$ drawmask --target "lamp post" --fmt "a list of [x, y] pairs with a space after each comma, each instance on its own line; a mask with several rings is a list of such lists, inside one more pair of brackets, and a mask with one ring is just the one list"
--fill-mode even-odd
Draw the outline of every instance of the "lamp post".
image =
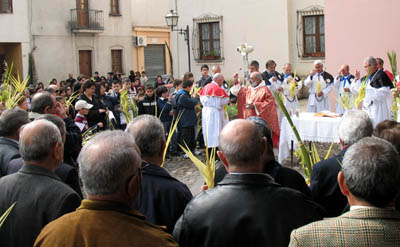
[[173, 29], [177, 26], [179, 17], [177, 13], [172, 10], [170, 10], [170, 14], [169, 12], [165, 17], [167, 25], [171, 28], [171, 31], [177, 31], [179, 34], [184, 35], [184, 38], [187, 44], [188, 52], [188, 64], [189, 72], [191, 72], [190, 50], [189, 29], [189, 25], [186, 26], [186, 29]]

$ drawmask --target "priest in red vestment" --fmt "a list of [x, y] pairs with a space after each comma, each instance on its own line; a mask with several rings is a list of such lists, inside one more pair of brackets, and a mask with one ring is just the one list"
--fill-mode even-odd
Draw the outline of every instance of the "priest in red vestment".
[[238, 110], [238, 114], [239, 118], [247, 119], [249, 117], [254, 116], [258, 116], [263, 118], [267, 122], [269, 126], [272, 131], [272, 135], [274, 147], [279, 147], [279, 141], [280, 129], [275, 101], [273, 96], [271, 92], [262, 79], [261, 73], [257, 72], [253, 72], [250, 76], [250, 86], [242, 87], [231, 90], [233, 94], [237, 93]]

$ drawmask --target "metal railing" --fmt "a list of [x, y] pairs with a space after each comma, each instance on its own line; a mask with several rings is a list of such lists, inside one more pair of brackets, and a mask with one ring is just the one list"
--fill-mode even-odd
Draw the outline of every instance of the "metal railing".
[[84, 9], [71, 9], [71, 18], [70, 25], [72, 30], [104, 30], [104, 21], [103, 12], [102, 10]]

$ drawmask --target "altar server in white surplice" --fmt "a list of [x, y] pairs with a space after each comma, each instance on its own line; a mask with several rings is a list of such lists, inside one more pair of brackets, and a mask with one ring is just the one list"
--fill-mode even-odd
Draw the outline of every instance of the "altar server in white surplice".
[[337, 89], [337, 98], [336, 109], [336, 113], [341, 114], [343, 114], [345, 110], [341, 104], [340, 105], [340, 101], [341, 97], [348, 97], [350, 100], [352, 97], [350, 90], [351, 83], [354, 81], [354, 75], [351, 75], [349, 65], [342, 65], [339, 71], [338, 72], [338, 77], [334, 80], [334, 85]]
[[316, 60], [314, 63], [314, 69], [310, 73], [310, 75], [306, 78], [305, 82], [305, 86], [309, 88], [309, 96], [307, 108], [307, 112], [319, 112], [325, 110], [330, 110], [330, 106], [328, 96], [328, 94], [331, 90], [333, 88], [334, 80], [333, 76], [324, 70], [324, 66], [321, 60]]
[[351, 89], [352, 93], [357, 94], [359, 93], [361, 86], [365, 79], [367, 79], [366, 85], [365, 96], [362, 103], [362, 109], [367, 112], [373, 123], [373, 127], [375, 128], [377, 124], [385, 120], [389, 120], [391, 117], [391, 106], [392, 96], [391, 89], [395, 87], [392, 82], [385, 72], [381, 70], [378, 70], [377, 63], [376, 59], [372, 57], [367, 57], [364, 61], [364, 67], [365, 71], [370, 73], [368, 78], [364, 77], [360, 79], [360, 72], [356, 71], [355, 79], [355, 83], [351, 84]]
[[290, 113], [295, 114], [299, 111], [299, 107], [298, 100], [297, 96], [298, 92], [302, 87], [301, 79], [296, 75], [296, 77], [292, 71], [292, 67], [290, 63], [286, 63], [283, 68], [282, 79], [283, 79], [282, 86], [284, 90], [283, 92], [285, 99], [284, 97], [284, 102], [285, 106]]
[[218, 141], [219, 135], [225, 124], [229, 121], [227, 116], [224, 111], [224, 106], [229, 103], [229, 97], [225, 90], [221, 88], [224, 82], [224, 78], [222, 74], [216, 73], [213, 77], [213, 81], [205, 86], [199, 93], [200, 97], [200, 101], [203, 106], [202, 113], [202, 123], [203, 135], [205, 143], [207, 142], [209, 148], [218, 147]]

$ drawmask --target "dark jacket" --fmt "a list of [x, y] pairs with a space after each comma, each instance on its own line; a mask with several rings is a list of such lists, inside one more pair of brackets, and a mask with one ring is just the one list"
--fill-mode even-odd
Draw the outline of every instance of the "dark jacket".
[[[79, 177], [78, 174], [77, 169], [70, 165], [64, 162], [60, 164], [60, 165], [55, 171], [54, 173], [66, 184], [72, 188], [76, 193], [78, 193], [81, 198], [83, 198], [79, 181]], [[24, 162], [22, 158], [18, 158], [10, 161], [7, 173], [8, 175], [16, 173], [23, 167]]]
[[143, 163], [142, 168], [143, 173], [142, 180], [142, 186], [140, 195], [137, 198], [134, 207], [136, 209], [146, 216], [146, 220], [156, 225], [166, 226], [169, 233], [172, 233], [174, 226], [176, 222], [183, 212], [188, 202], [192, 199], [192, 195], [187, 186], [171, 176], [166, 170], [158, 166], [148, 163]]
[[[271, 164], [267, 164], [265, 168], [264, 172], [269, 175], [273, 178], [275, 182], [285, 187], [293, 189], [302, 192], [305, 196], [311, 197], [311, 192], [305, 181], [304, 177], [299, 173], [293, 169], [281, 166], [277, 161], [273, 161]], [[218, 162], [216, 166], [215, 179], [214, 178], [215, 185], [221, 181], [222, 181], [227, 172], [222, 162]]]
[[262, 73], [262, 77], [266, 84], [267, 85], [271, 85], [270, 81], [269, 80], [273, 77], [278, 77], [276, 78], [280, 81], [283, 81], [283, 78], [281, 74], [276, 71], [275, 72], [274, 74], [270, 74], [267, 70]]
[[0, 177], [1, 177], [7, 174], [8, 165], [10, 161], [11, 160], [20, 157], [19, 148], [17, 141], [14, 141], [10, 139], [2, 137], [0, 137]]
[[170, 115], [171, 109], [172, 111], [172, 106], [168, 99], [164, 99], [158, 98], [157, 101], [157, 107], [158, 115], [160, 116], [160, 120], [163, 122], [172, 122], [172, 116]]
[[64, 121], [66, 129], [66, 138], [64, 146], [64, 161], [68, 164], [73, 165], [71, 166], [77, 167], [77, 159], [79, 154], [82, 147], [82, 137], [80, 129], [76, 125], [74, 120], [69, 118], [65, 118]]
[[178, 124], [178, 127], [189, 127], [196, 126], [197, 124], [197, 118], [195, 110], [196, 105], [200, 102], [197, 98], [191, 98], [190, 94], [186, 91], [182, 89], [180, 90], [179, 90], [175, 96], [176, 98], [176, 106], [177, 110], [174, 114], [180, 114], [178, 113], [183, 112], [182, 116]]
[[141, 115], [146, 114], [156, 116], [156, 112], [157, 106], [155, 95], [154, 94], [151, 98], [147, 95], [145, 95], [144, 99], [138, 102], [138, 115]]
[[89, 127], [93, 127], [94, 126], [100, 122], [102, 122], [104, 126], [103, 130], [107, 123], [106, 119], [106, 115], [105, 113], [101, 113], [100, 114], [99, 109], [106, 109], [105, 105], [101, 103], [101, 102], [96, 95], [93, 95], [91, 101], [85, 94], [81, 94], [79, 98], [79, 99], [84, 100], [88, 103], [93, 105], [93, 106], [89, 111], [88, 115], [87, 116]]
[[288, 246], [291, 231], [302, 226], [322, 218], [319, 206], [305, 197], [302, 193], [276, 184], [270, 176], [265, 174], [227, 174], [223, 180], [213, 189], [207, 190], [195, 197], [187, 206], [183, 214], [176, 224], [173, 235], [181, 247], [190, 246], [283, 246]]
[[339, 162], [342, 162], [343, 157], [345, 153], [346, 149], [344, 149], [336, 156], [322, 161], [315, 164], [312, 171], [310, 187], [314, 200], [325, 208], [326, 212], [325, 217], [336, 217], [342, 214], [342, 212], [345, 207], [347, 203], [346, 197], [341, 193], [337, 180], [338, 173], [341, 171], [341, 166]]
[[5, 247], [9, 246], [28, 247], [33, 246], [35, 240], [43, 227], [50, 222], [67, 213], [74, 211], [80, 204], [81, 199], [77, 193], [60, 181], [56, 175], [47, 169], [38, 166], [30, 165], [24, 165], [17, 173], [6, 176], [0, 179], [0, 212], [4, 212], [15, 202], [15, 206], [5, 221], [0, 231], [0, 246]]

